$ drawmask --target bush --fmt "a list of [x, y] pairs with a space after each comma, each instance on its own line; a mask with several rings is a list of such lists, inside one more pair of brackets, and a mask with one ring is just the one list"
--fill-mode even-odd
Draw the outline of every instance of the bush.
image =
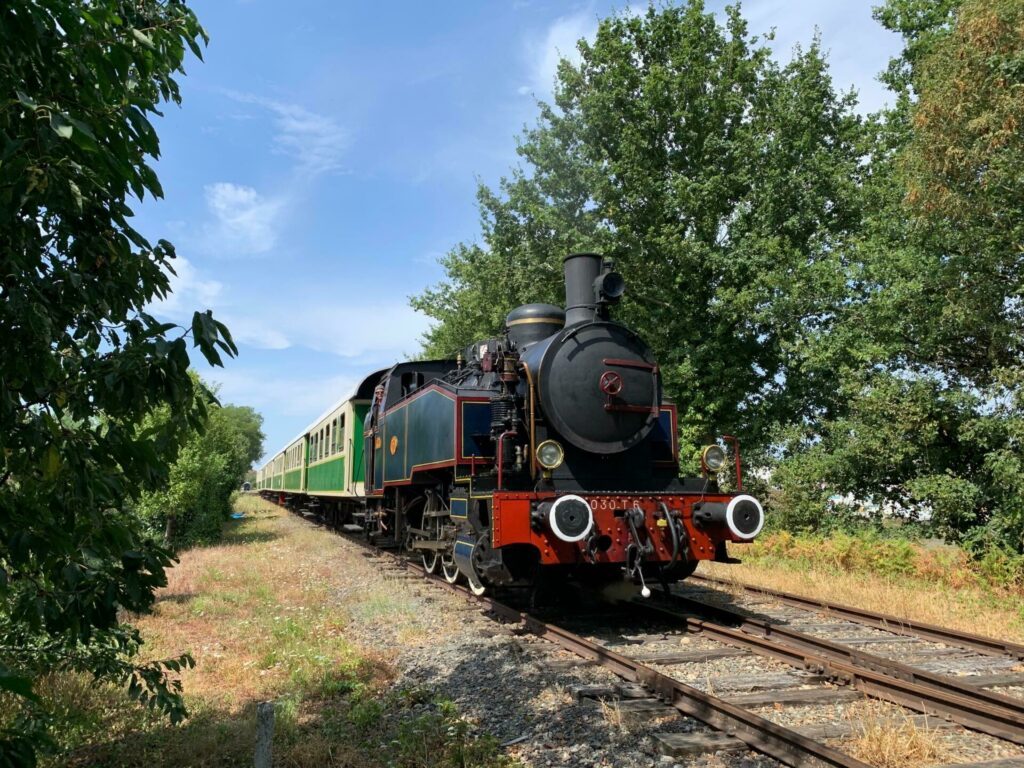
[[263, 449], [262, 418], [250, 408], [233, 406], [212, 406], [205, 429], [194, 433], [184, 446], [171, 468], [166, 488], [143, 495], [137, 510], [155, 531], [161, 531], [166, 543], [178, 548], [215, 541], [220, 537], [222, 524], [231, 514], [233, 496], [253, 461], [261, 455]]

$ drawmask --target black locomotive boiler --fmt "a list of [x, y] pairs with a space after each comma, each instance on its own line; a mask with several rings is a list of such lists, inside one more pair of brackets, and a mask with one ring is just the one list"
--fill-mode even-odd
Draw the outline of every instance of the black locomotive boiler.
[[[721, 492], [715, 478], [726, 462], [726, 452], [716, 444], [704, 449], [701, 477], [679, 477], [676, 406], [663, 397], [661, 373], [649, 347], [635, 332], [610, 318], [610, 310], [626, 289], [620, 275], [597, 254], [572, 254], [564, 260], [566, 310], [547, 304], [525, 304], [508, 313], [504, 335], [474, 343], [456, 359], [398, 363], [377, 384], [364, 424], [364, 506], [355, 519], [374, 539], [418, 551], [428, 572], [440, 569], [451, 582], [464, 575], [475, 592], [493, 586], [533, 584], [542, 574], [566, 573], [597, 582], [626, 576], [641, 584], [648, 578], [674, 582], [691, 574], [700, 560], [728, 561], [727, 544], [749, 542], [759, 534], [765, 520], [761, 504], [749, 494]], [[740, 482], [739, 457], [735, 455], [737, 488]]]

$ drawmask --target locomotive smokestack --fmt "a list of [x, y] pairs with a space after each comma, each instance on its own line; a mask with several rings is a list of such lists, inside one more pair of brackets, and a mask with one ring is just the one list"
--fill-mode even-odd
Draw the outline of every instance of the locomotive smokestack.
[[594, 285], [601, 271], [602, 259], [601, 255], [590, 253], [579, 253], [566, 256], [563, 262], [566, 296], [566, 327], [593, 320], [595, 316], [596, 304]]

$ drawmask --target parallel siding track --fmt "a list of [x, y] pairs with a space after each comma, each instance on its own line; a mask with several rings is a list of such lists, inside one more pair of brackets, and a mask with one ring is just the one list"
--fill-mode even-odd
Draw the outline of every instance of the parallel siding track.
[[821, 613], [901, 635], [918, 637], [927, 640], [995, 656], [1010, 656], [1024, 661], [1024, 644], [1015, 643], [867, 610], [781, 591], [747, 585], [734, 581], [695, 574], [689, 577], [690, 581], [722, 589], [737, 589], [752, 596], [767, 597], [782, 604]]

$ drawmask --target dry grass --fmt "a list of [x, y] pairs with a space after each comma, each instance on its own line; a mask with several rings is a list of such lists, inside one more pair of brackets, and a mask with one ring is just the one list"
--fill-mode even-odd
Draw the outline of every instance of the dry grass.
[[710, 576], [734, 580], [746, 585], [790, 592], [805, 596], [839, 603], [998, 638], [1024, 642], [1024, 601], [1021, 597], [980, 588], [948, 586], [906, 576], [885, 576], [833, 568], [812, 567], [794, 559], [750, 557], [742, 548], [737, 547], [732, 552], [745, 561], [741, 565], [702, 562], [699, 572]]
[[942, 744], [938, 730], [919, 725], [901, 710], [876, 702], [864, 702], [850, 708], [847, 714], [856, 729], [856, 735], [852, 738], [847, 751], [852, 755], [877, 768], [915, 768], [943, 761], [947, 758], [947, 751]]
[[[191, 718], [177, 728], [127, 702], [120, 691], [74, 675], [53, 676], [41, 690], [59, 717], [63, 755], [51, 764], [122, 766], [238, 765], [252, 762], [256, 701], [276, 700], [275, 764], [291, 766], [503, 765], [507, 762], [487, 740], [476, 740], [451, 707], [431, 706], [427, 715], [413, 715], [410, 705], [425, 703], [414, 695], [388, 690], [393, 675], [387, 660], [369, 649], [357, 647], [345, 635], [350, 621], [393, 627], [413, 637], [419, 628], [410, 602], [391, 595], [395, 584], [366, 578], [369, 588], [354, 588], [346, 579], [351, 569], [369, 568], [334, 536], [309, 525], [254, 496], [244, 496], [236, 507], [247, 516], [227, 525], [223, 544], [184, 552], [151, 614], [135, 620], [147, 642], [144, 655], [155, 659], [191, 651], [197, 666], [181, 674]], [[430, 760], [419, 760], [424, 744], [429, 745]]]
[[608, 700], [600, 699], [599, 704], [602, 718], [611, 730], [618, 733], [627, 733], [629, 729], [628, 719], [626, 715], [622, 710], [617, 699]]
[[555, 683], [540, 691], [531, 701], [531, 707], [537, 714], [550, 714], [574, 703], [574, 697], [564, 685]]

